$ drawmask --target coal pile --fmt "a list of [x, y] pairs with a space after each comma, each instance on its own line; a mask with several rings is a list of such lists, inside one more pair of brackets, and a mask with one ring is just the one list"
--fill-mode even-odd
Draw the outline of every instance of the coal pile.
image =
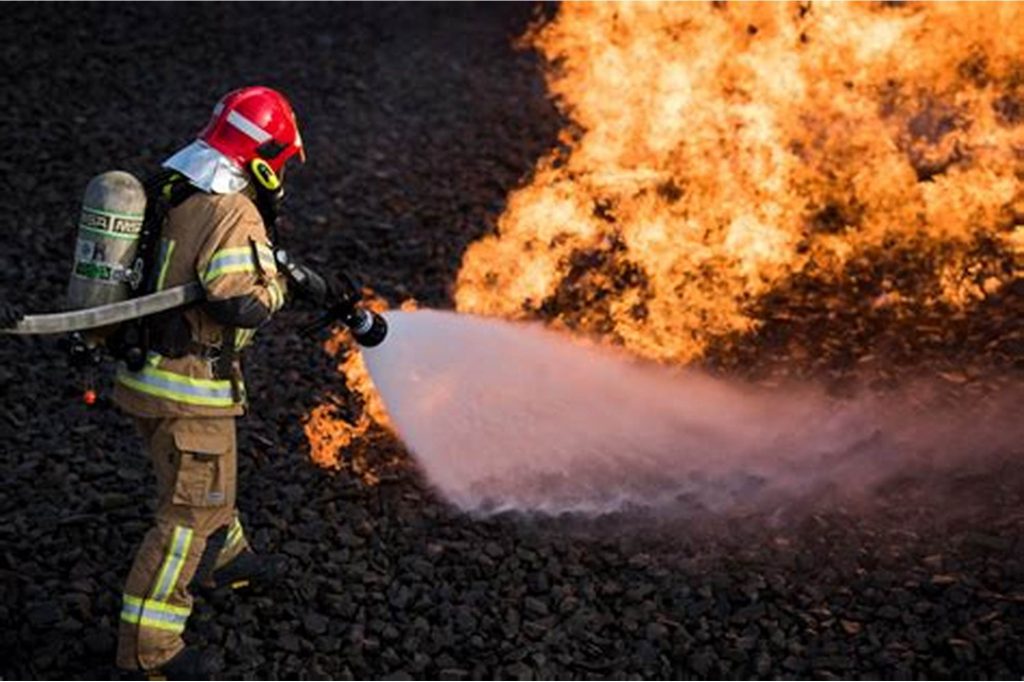
[[[274, 594], [200, 598], [190, 622], [189, 640], [220, 650], [226, 677], [441, 679], [581, 677], [1021, 677], [1024, 673], [1024, 469], [1018, 452], [988, 453], [977, 465], [941, 479], [910, 477], [889, 482], [866, 508], [826, 497], [766, 516], [674, 517], [634, 510], [603, 517], [466, 516], [435, 496], [395, 439], [373, 431], [357, 445], [376, 477], [311, 465], [300, 419], [327, 394], [348, 396], [334, 359], [295, 332], [309, 315], [291, 310], [279, 315], [247, 360], [252, 412], [240, 425], [240, 509], [255, 547], [288, 555], [292, 572]], [[6, 191], [0, 250], [0, 295], [33, 310], [54, 310], [65, 288], [79, 195], [92, 174], [117, 166], [142, 175], [193, 136], [220, 94], [255, 81], [280, 88], [295, 101], [311, 159], [291, 177], [284, 240], [292, 252], [324, 269], [347, 268], [395, 306], [410, 297], [429, 307], [451, 307], [451, 285], [466, 245], [492, 230], [508, 193], [555, 142], [562, 122], [548, 100], [538, 59], [510, 46], [532, 20], [553, 9], [528, 5], [13, 6], [0, 27], [1, 178]], [[0, 678], [102, 679], [111, 676], [122, 581], [149, 521], [152, 480], [129, 421], [108, 405], [87, 409], [52, 339], [0, 339], [0, 643]], [[958, 320], [935, 319], [920, 333], [905, 331], [834, 293], [843, 323], [825, 334], [823, 320], [802, 314], [808, 296], [785, 292], [769, 304], [776, 318], [760, 336], [709, 355], [709, 365], [772, 381], [799, 344], [807, 372], [826, 373], [841, 386], [864, 380], [883, 389], [897, 378], [925, 371], [947, 386], [951, 399], [983, 403], [1019, 380], [1022, 334], [1019, 288]], [[355, 398], [338, 410], [358, 411]]]

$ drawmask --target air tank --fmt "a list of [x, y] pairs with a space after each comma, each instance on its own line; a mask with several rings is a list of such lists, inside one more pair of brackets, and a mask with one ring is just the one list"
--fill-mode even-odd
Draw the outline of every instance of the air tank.
[[142, 277], [141, 266], [136, 259], [146, 206], [146, 195], [142, 183], [131, 174], [123, 171], [109, 171], [96, 176], [89, 183], [86, 189], [78, 226], [74, 263], [67, 291], [67, 302], [70, 309], [90, 308], [127, 299]]

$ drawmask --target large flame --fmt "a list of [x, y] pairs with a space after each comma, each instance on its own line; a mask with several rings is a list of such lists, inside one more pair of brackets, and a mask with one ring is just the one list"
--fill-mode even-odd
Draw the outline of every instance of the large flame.
[[[1024, 8], [1016, 4], [705, 4], [671, 3], [566, 3], [556, 18], [527, 38], [550, 62], [548, 86], [571, 123], [561, 146], [540, 162], [529, 185], [513, 193], [494, 233], [468, 248], [456, 285], [458, 310], [516, 318], [540, 316], [582, 332], [610, 338], [645, 357], [683, 363], [700, 357], [710, 340], [758, 328], [751, 304], [793, 275], [837, 279], [847, 264], [902, 248], [914, 249], [934, 275], [935, 290], [919, 292], [886, 291], [885, 304], [915, 296], [919, 305], [963, 306], [998, 291], [1020, 273], [1019, 257], [1024, 244], [1024, 54]], [[977, 244], [988, 244], [1017, 265], [1000, 268], [979, 260]]]
[[[460, 311], [514, 318], [544, 318], [557, 325], [606, 339], [655, 360], [682, 363], [698, 360], [713, 342], [759, 329], [758, 300], [796, 278], [836, 283], [850, 266], [879, 272], [868, 309], [911, 305], [955, 310], [1002, 291], [1020, 274], [1024, 244], [1024, 6], [1013, 4], [786, 4], [564, 3], [554, 20], [529, 32], [524, 42], [548, 59], [548, 86], [569, 122], [557, 148], [539, 162], [528, 184], [512, 193], [495, 233], [468, 248], [456, 283], [455, 302]], [[335, 466], [340, 451], [386, 418], [358, 352], [337, 346], [351, 390], [361, 394], [369, 407], [352, 423], [328, 403], [311, 413], [306, 428], [316, 461]], [[910, 286], [896, 270], [926, 270], [930, 286]], [[888, 255], [914, 253], [912, 262], [888, 260]]]

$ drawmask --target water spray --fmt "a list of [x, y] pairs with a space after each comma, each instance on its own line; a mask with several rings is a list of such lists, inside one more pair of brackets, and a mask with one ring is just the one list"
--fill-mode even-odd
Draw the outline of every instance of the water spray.
[[805, 386], [768, 390], [712, 377], [701, 372], [641, 362], [623, 353], [579, 341], [537, 326], [441, 311], [388, 312], [389, 342], [364, 351], [366, 364], [396, 430], [440, 493], [461, 508], [478, 511], [515, 510], [600, 513], [635, 506], [723, 512], [765, 508], [827, 493], [833, 498], [855, 498], [908, 471], [921, 475], [972, 453], [1010, 450], [1023, 433], [1009, 410], [1005, 417], [915, 413], [905, 396], [838, 401], [828, 398], [821, 390]]

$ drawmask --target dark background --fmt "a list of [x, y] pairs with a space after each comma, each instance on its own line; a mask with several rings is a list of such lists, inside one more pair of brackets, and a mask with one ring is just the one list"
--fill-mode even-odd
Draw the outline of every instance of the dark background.
[[[354, 416], [361, 407], [321, 348], [294, 333], [305, 314], [290, 310], [279, 315], [247, 360], [252, 412], [241, 424], [240, 509], [256, 548], [289, 554], [292, 570], [286, 583], [270, 595], [199, 600], [187, 638], [219, 649], [229, 677], [536, 677], [1021, 676], [1024, 672], [1024, 579], [1020, 472], [1012, 461], [959, 477], [923, 494], [910, 482], [896, 482], [868, 512], [828, 504], [783, 518], [654, 519], [637, 512], [598, 519], [469, 518], [436, 499], [395, 441], [377, 432], [356, 446], [383, 479], [373, 486], [346, 470], [329, 472], [310, 465], [300, 419], [329, 392], [339, 395], [338, 415]], [[0, 222], [0, 296], [34, 311], [57, 310], [66, 285], [80, 196], [91, 175], [116, 167], [144, 175], [196, 134], [221, 94], [248, 83], [276, 86], [294, 101], [310, 156], [306, 166], [290, 174], [285, 246], [324, 269], [347, 268], [394, 305], [412, 296], [425, 306], [451, 306], [450, 289], [464, 246], [492, 229], [508, 192], [525, 180], [535, 160], [553, 146], [561, 121], [546, 94], [538, 58], [511, 46], [531, 20], [557, 10], [533, 5], [149, 4], [6, 5], [0, 28], [0, 180], [5, 196]], [[130, 423], [106, 404], [87, 410], [53, 339], [0, 339], [0, 678], [102, 678], [111, 675], [122, 581], [147, 524], [153, 483]], [[787, 346], [770, 332], [720, 364], [752, 363]], [[955, 336], [929, 358], [953, 358], [966, 347]], [[976, 315], [991, 340], [992, 315]], [[1010, 346], [997, 344], [1005, 368]]]

